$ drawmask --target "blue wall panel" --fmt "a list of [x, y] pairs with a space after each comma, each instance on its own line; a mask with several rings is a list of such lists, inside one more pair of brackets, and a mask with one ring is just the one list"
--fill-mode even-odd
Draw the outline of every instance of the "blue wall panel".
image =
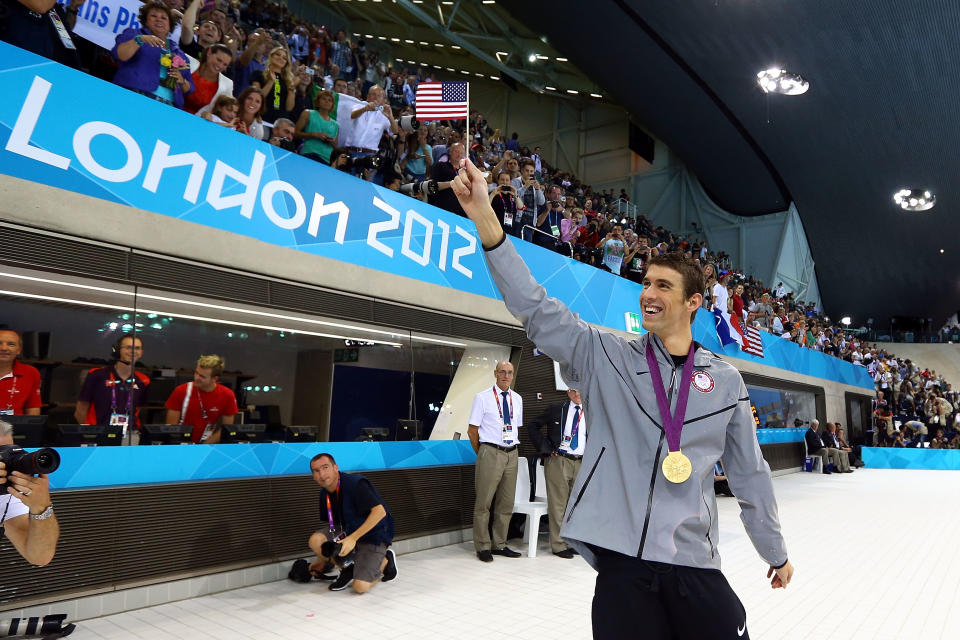
[[897, 469], [956, 470], [960, 470], [960, 450], [938, 449], [862, 447], [862, 459], [867, 468]]

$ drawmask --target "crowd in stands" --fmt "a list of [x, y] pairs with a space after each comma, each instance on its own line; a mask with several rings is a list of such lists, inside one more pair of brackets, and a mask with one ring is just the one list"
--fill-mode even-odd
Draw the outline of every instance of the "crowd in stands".
[[2, 0], [9, 20], [1, 39], [73, 66], [141, 94], [226, 127], [463, 215], [450, 186], [460, 160], [467, 156], [486, 173], [492, 206], [508, 234], [640, 283], [648, 260], [663, 252], [681, 251], [701, 264], [707, 277], [704, 305], [787, 340], [867, 368], [877, 385], [876, 419], [882, 425], [880, 443], [906, 446], [928, 440], [931, 446], [960, 447], [958, 396], [941, 376], [871, 346], [848, 328], [831, 323], [813, 303], [799, 300], [779, 282], [774, 288], [743, 272], [734, 272], [728, 254], [712, 250], [701, 238], [672, 232], [645, 218], [622, 215], [626, 191], [596, 190], [543, 158], [540, 147], [522, 146], [518, 132], [508, 135], [474, 111], [466, 121], [417, 122], [416, 88], [425, 70], [392, 65], [362, 39], [353, 42], [342, 29], [334, 33], [296, 18], [285, 5], [265, 0], [150, 0], [141, 6], [138, 26], [120, 32], [110, 52], [73, 35], [77, 51], [69, 51], [45, 14], [56, 13], [71, 30], [85, 0], [59, 5], [49, 0], [31, 9], [15, 0]]

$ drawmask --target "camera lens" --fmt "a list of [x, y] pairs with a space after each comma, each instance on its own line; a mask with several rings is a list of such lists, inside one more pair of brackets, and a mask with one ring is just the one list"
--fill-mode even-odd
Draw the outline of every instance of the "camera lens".
[[45, 448], [37, 451], [34, 455], [34, 466], [37, 470], [37, 473], [50, 473], [58, 468], [60, 463], [60, 457], [57, 451], [49, 448]]

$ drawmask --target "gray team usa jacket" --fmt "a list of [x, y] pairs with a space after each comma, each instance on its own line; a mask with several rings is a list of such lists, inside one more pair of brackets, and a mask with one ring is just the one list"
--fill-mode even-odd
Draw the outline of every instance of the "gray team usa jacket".
[[[713, 487], [715, 462], [722, 459], [729, 485], [739, 500], [742, 521], [757, 551], [767, 564], [780, 567], [788, 558], [781, 534], [769, 467], [761, 455], [747, 392], [738, 370], [699, 345], [694, 356], [693, 380], [680, 380], [682, 367], [676, 367], [657, 336], [647, 333], [632, 342], [588, 326], [536, 282], [509, 240], [486, 252], [489, 265], [509, 311], [522, 322], [527, 334], [542, 352], [559, 362], [565, 381], [582, 392], [590, 426], [585, 455], [565, 512], [561, 535], [596, 568], [596, 557], [588, 544], [648, 560], [694, 567], [719, 569], [717, 506]], [[680, 384], [691, 384], [680, 448], [692, 462], [692, 475], [685, 483], [673, 484], [662, 475], [661, 464], [668, 451], [645, 354], [646, 343], [651, 340], [673, 410]]]

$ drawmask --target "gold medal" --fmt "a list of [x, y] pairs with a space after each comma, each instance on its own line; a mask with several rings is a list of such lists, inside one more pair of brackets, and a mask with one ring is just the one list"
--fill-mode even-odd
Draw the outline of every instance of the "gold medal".
[[692, 470], [692, 465], [689, 459], [679, 449], [676, 451], [670, 451], [662, 464], [662, 471], [667, 480], [673, 483], [683, 483], [691, 476]]

